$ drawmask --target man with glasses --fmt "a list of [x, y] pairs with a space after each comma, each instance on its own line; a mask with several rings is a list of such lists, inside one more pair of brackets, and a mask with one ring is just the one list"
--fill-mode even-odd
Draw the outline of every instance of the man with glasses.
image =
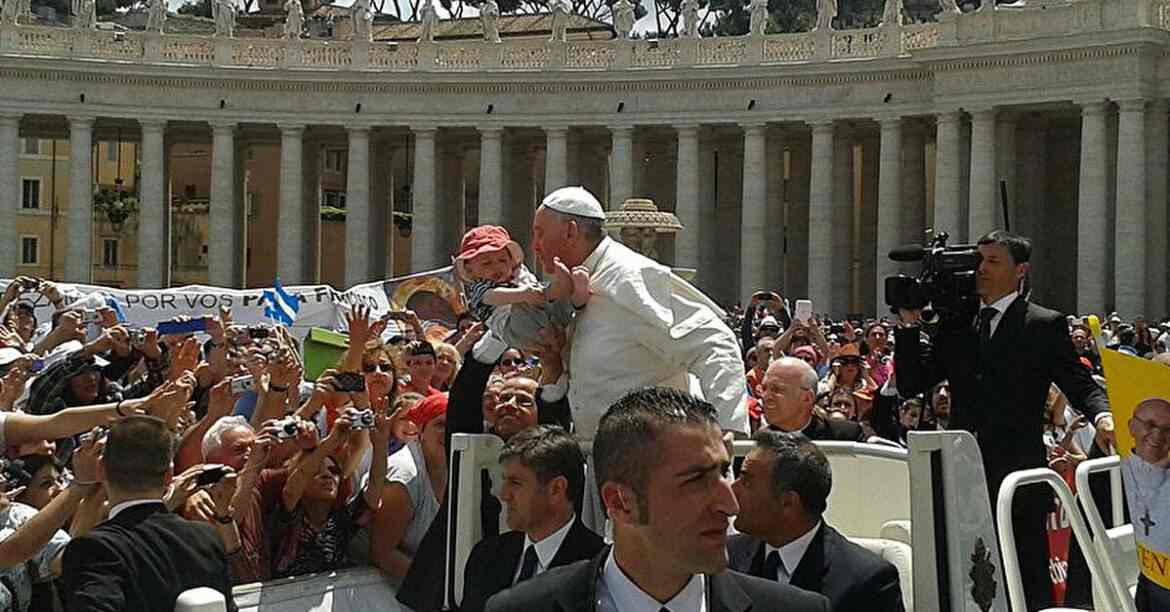
[[[1164, 398], [1149, 398], [1139, 403], [1127, 425], [1134, 440], [1134, 445], [1122, 468], [1127, 499], [1134, 525], [1134, 533], [1139, 545], [1139, 557], [1146, 566], [1146, 559], [1165, 559], [1170, 553], [1170, 488], [1167, 484], [1170, 464], [1170, 401]], [[1139, 578], [1136, 600], [1140, 611], [1170, 609], [1170, 591], [1154, 583], [1143, 574]]]
[[788, 432], [801, 432], [811, 440], [835, 440], [863, 442], [867, 439], [860, 425], [854, 422], [837, 419], [825, 420], [812, 411], [817, 398], [818, 377], [814, 369], [805, 361], [790, 357], [783, 357], [773, 361], [766, 371], [761, 388], [761, 396], [764, 406], [764, 417], [770, 429]]

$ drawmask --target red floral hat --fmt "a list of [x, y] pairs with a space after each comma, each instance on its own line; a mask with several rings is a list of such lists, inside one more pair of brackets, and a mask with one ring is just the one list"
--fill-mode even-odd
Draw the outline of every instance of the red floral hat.
[[481, 254], [507, 249], [511, 256], [514, 265], [518, 265], [524, 258], [523, 251], [518, 243], [512, 240], [507, 230], [501, 226], [489, 225], [483, 225], [472, 228], [462, 238], [459, 254], [455, 257], [454, 262], [457, 274], [463, 279], [469, 278], [465, 266], [465, 262]]

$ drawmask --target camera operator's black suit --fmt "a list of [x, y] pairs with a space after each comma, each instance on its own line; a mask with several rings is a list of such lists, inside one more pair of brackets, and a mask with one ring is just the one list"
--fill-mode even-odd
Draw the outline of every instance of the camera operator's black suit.
[[[930, 347], [922, 346], [918, 328], [896, 329], [895, 362], [898, 393], [905, 398], [926, 392], [937, 382], [949, 379], [952, 397], [950, 428], [971, 431], [977, 438], [981, 449], [993, 514], [1000, 484], [1010, 471], [1047, 466], [1043, 435], [1044, 410], [1050, 383], [1055, 383], [1069, 400], [1070, 405], [1091, 420], [1109, 409], [1107, 395], [1077, 358], [1063, 314], [1032, 304], [1022, 295], [1007, 307], [985, 349], [980, 348], [979, 317], [974, 315], [941, 322]], [[1051, 495], [1045, 490], [1029, 486], [1015, 495], [1013, 515], [1022, 576], [1030, 610], [1044, 605], [1051, 599], [1045, 514], [1052, 508]]]

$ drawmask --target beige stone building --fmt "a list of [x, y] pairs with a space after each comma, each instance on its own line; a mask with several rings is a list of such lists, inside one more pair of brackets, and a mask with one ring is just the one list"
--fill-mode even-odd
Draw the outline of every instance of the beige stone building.
[[[136, 276], [124, 282], [147, 287], [198, 281], [227, 286], [265, 286], [277, 272], [284, 282], [346, 285], [446, 264], [466, 224], [507, 224], [526, 245], [533, 211], [546, 191], [568, 183], [583, 184], [613, 208], [630, 196], [650, 197], [687, 227], [659, 250], [666, 263], [699, 270], [695, 282], [723, 303], [739, 302], [761, 286], [812, 299], [819, 313], [881, 312], [883, 278], [902, 269], [884, 254], [935, 227], [964, 242], [1005, 223], [1035, 239], [1033, 290], [1036, 301], [1069, 311], [1161, 315], [1167, 312], [1167, 185], [1170, 5], [1164, 0], [1037, 0], [964, 12], [940, 12], [928, 23], [893, 21], [865, 29], [660, 40], [512, 37], [493, 44], [463, 33], [423, 43], [383, 29], [371, 43], [334, 32], [331, 39], [279, 40], [256, 27], [231, 37], [206, 34], [90, 31], [25, 24], [0, 26], [0, 183], [14, 186], [0, 201], [0, 259], [0, 273], [17, 268], [19, 221], [21, 145], [30, 136], [67, 143], [63, 265], [54, 273], [67, 280], [94, 281], [105, 230], [88, 213], [94, 187], [93, 144], [121, 138], [139, 150]], [[395, 212], [412, 216], [409, 232], [394, 223]], [[1001, 185], [1010, 205], [1003, 214]]]

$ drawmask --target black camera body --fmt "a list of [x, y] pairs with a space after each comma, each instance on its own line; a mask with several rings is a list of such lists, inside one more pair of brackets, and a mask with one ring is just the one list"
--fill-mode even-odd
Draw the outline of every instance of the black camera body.
[[972, 315], [976, 311], [979, 299], [976, 284], [976, 274], [982, 258], [976, 245], [947, 245], [948, 234], [943, 232], [936, 235], [927, 246], [911, 245], [895, 249], [888, 254], [892, 260], [901, 262], [922, 261], [922, 270], [918, 276], [896, 275], [885, 279], [886, 302], [896, 314], [899, 309], [929, 309], [923, 316], [925, 320], [947, 319]]

